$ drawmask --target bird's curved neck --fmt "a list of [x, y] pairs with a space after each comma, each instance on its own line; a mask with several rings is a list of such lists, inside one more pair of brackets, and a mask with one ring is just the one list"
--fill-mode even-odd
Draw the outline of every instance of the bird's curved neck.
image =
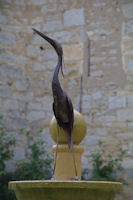
[[58, 63], [54, 72], [52, 83], [52, 88], [54, 101], [56, 102], [58, 98], [59, 100], [60, 98], [63, 94], [63, 89], [61, 87], [58, 77], [59, 71], [61, 67], [62, 63], [62, 57], [59, 56], [58, 59]]
[[62, 65], [62, 57], [60, 56], [58, 56], [58, 63], [54, 72], [53, 78], [53, 82], [54, 81], [58, 80], [58, 76], [60, 69]]

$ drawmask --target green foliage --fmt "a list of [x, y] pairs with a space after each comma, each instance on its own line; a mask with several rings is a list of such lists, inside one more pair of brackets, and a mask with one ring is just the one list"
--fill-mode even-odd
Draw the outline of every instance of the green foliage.
[[[13, 156], [13, 152], [10, 147], [14, 145], [15, 145], [15, 139], [10, 137], [6, 134], [4, 129], [1, 124], [0, 133], [0, 200], [16, 200], [15, 194], [12, 190], [8, 190], [8, 183], [9, 181], [22, 180], [34, 180], [34, 179], [38, 180], [43, 179], [47, 179], [51, 178], [52, 174], [52, 170], [51, 167], [52, 163], [52, 159], [49, 155], [46, 148], [46, 144], [44, 142], [41, 138], [41, 134], [42, 130], [41, 128], [38, 134], [37, 132], [37, 137], [32, 136], [30, 131], [26, 131], [25, 129], [21, 130], [21, 133], [25, 134], [27, 139], [28, 149], [27, 147], [28, 156], [27, 161], [21, 161], [17, 163], [16, 170], [14, 173], [10, 173], [6, 171], [5, 166], [5, 161], [11, 159]], [[4, 119], [2, 118], [4, 117], [0, 116], [0, 120]]]
[[[0, 135], [0, 200], [15, 200], [15, 196], [13, 192], [10, 190], [8, 190], [8, 180], [9, 182], [12, 178], [12, 174], [7, 172], [5, 168], [5, 161], [6, 161], [12, 158], [13, 154], [13, 150], [12, 152], [11, 148], [14, 144], [15, 146], [15, 139], [5, 133], [5, 128], [4, 130], [3, 126], [1, 122]], [[3, 116], [0, 116], [0, 120], [4, 119], [3, 118]]]
[[15, 171], [16, 180], [35, 180], [46, 179], [50, 179], [52, 176], [52, 168], [51, 170], [52, 159], [49, 155], [46, 150], [46, 146], [43, 140], [40, 138], [39, 137], [35, 139], [34, 139], [33, 135], [32, 137], [29, 131], [27, 133], [26, 131], [27, 138], [30, 142], [29, 146], [28, 147], [28, 151], [29, 153], [27, 161], [18, 163], [16, 173]]
[[[13, 151], [11, 150], [11, 146], [15, 144], [15, 139], [5, 133], [5, 129], [3, 128], [1, 128], [0, 131], [0, 175], [4, 174], [5, 172], [6, 174], [5, 169], [5, 161], [11, 159], [13, 155]], [[0, 115], [0, 120], [3, 119], [2, 115], [1, 117]]]
[[[124, 155], [125, 155], [126, 151], [124, 151], [120, 150], [120, 152], [117, 156], [116, 158], [113, 158], [111, 154], [106, 154], [102, 141], [99, 141], [99, 147], [98, 152], [94, 153], [91, 155], [92, 169], [92, 174], [90, 180], [105, 181], [119, 181], [124, 182], [124, 180], [117, 177], [117, 173], [123, 169], [122, 167], [122, 163]], [[86, 168], [83, 172], [83, 179], [89, 171]]]

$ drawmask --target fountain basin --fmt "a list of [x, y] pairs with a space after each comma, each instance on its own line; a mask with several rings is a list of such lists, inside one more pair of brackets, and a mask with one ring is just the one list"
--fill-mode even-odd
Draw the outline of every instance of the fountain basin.
[[11, 181], [13, 182], [9, 182], [9, 189], [13, 189], [15, 191], [17, 199], [20, 200], [70, 200], [114, 200], [116, 193], [122, 190], [122, 184], [118, 182], [114, 182], [94, 181]]

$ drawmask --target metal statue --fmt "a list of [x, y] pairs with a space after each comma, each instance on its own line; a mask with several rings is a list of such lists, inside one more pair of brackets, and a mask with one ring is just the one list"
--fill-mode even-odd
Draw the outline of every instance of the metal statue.
[[33, 29], [35, 33], [36, 33], [46, 40], [46, 41], [50, 43], [55, 50], [58, 56], [58, 62], [53, 76], [52, 83], [53, 101], [53, 110], [55, 117], [57, 121], [57, 146], [55, 155], [55, 159], [53, 176], [54, 178], [54, 173], [55, 171], [57, 154], [59, 141], [59, 127], [61, 127], [64, 131], [66, 133], [69, 149], [72, 149], [74, 165], [75, 173], [75, 180], [78, 180], [77, 169], [76, 165], [75, 158], [73, 143], [73, 129], [74, 117], [73, 106], [70, 98], [62, 88], [59, 81], [58, 76], [60, 70], [60, 68], [63, 76], [62, 64], [63, 66], [63, 50], [61, 44], [55, 40], [52, 39], [35, 29]]

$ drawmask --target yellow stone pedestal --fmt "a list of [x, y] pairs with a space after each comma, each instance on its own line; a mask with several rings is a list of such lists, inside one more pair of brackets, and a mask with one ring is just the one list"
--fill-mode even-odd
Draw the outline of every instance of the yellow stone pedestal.
[[[75, 179], [75, 173], [73, 155], [72, 150], [69, 150], [67, 142], [67, 138], [66, 134], [63, 129], [59, 127], [59, 140], [58, 151], [57, 155], [55, 172], [54, 177], [57, 180], [71, 180]], [[86, 134], [86, 130], [87, 128], [85, 120], [82, 114], [75, 110], [74, 111], [74, 116], [73, 135], [73, 139], [75, 158], [78, 176], [79, 179], [81, 179], [81, 156], [84, 150], [84, 148], [78, 144], [82, 141]], [[53, 140], [57, 143], [57, 122], [55, 118], [56, 117], [53, 117], [50, 124], [50, 133]], [[52, 149], [55, 155], [56, 149], [56, 145], [54, 145]]]
[[[57, 156], [55, 172], [55, 176], [54, 176], [56, 180], [73, 180], [75, 177], [74, 163], [73, 158], [72, 150], [69, 150], [68, 145], [64, 144], [58, 146], [58, 152]], [[81, 156], [84, 150], [84, 148], [82, 146], [74, 145], [75, 159], [77, 168], [78, 178], [81, 179]], [[55, 154], [56, 151], [56, 145], [54, 145], [52, 149]]]

